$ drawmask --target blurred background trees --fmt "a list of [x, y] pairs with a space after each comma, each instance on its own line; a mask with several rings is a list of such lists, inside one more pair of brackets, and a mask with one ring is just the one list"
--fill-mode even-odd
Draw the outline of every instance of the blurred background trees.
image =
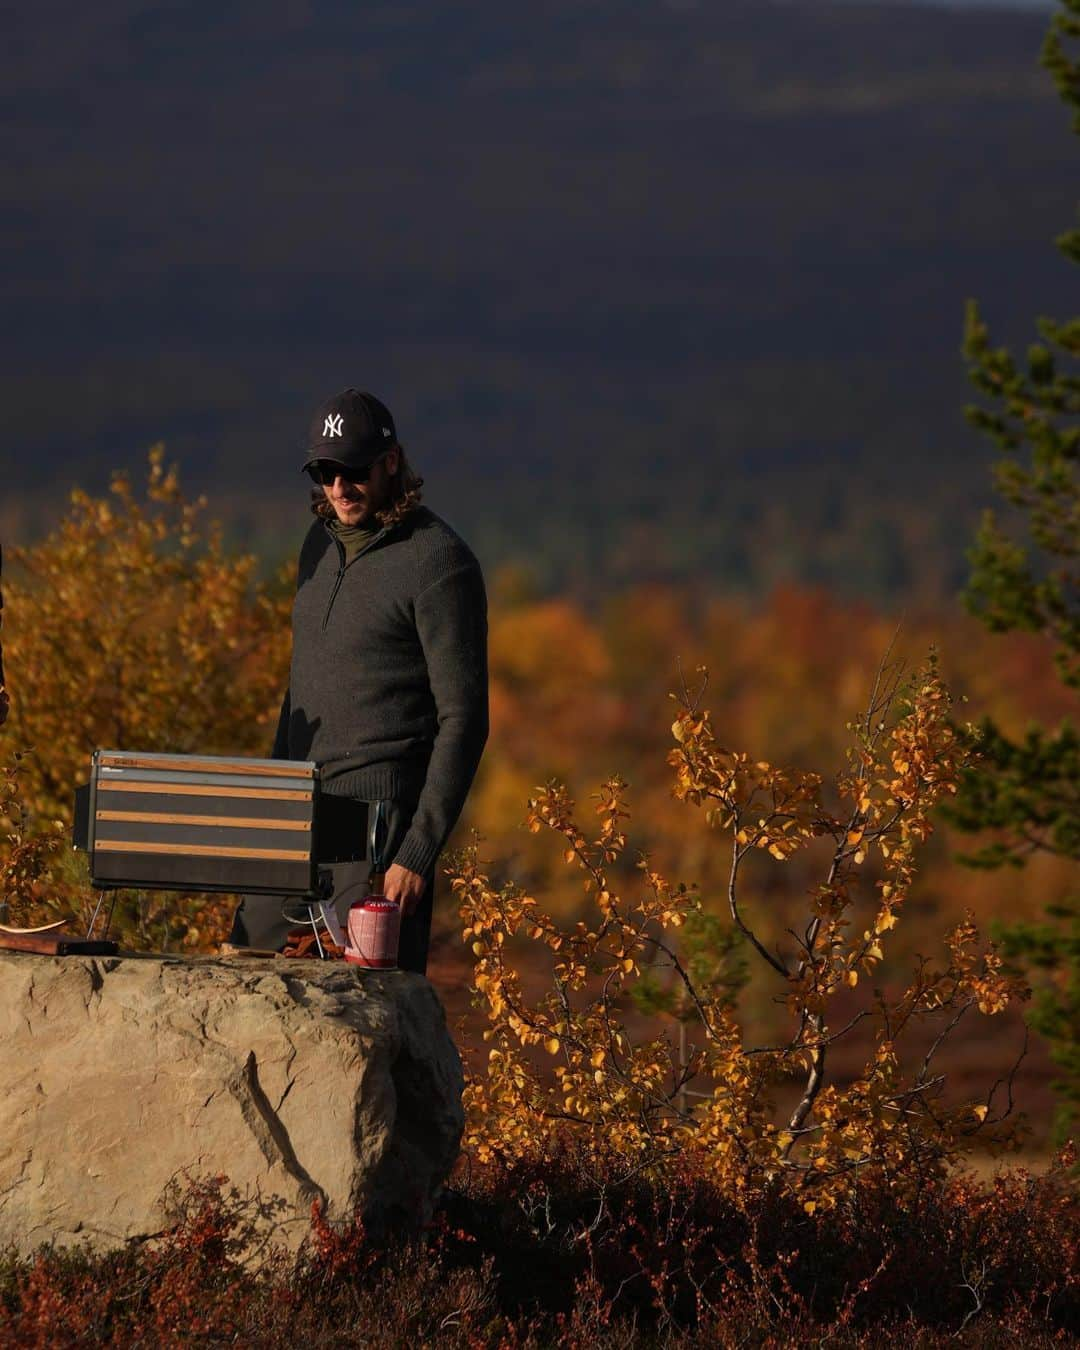
[[[106, 24], [74, 0], [21, 8], [9, 77], [22, 171], [0, 182], [12, 270], [0, 376], [4, 415], [0, 538], [31, 543], [50, 530], [70, 484], [101, 493], [115, 467], [138, 476], [146, 445], [164, 438], [191, 490], [208, 492], [233, 546], [257, 553], [271, 573], [303, 535], [302, 440], [312, 406], [353, 383], [384, 397], [433, 501], [489, 568], [524, 559], [548, 595], [590, 596], [651, 581], [761, 596], [789, 579], [889, 606], [917, 595], [951, 599], [967, 572], [962, 549], [988, 499], [980, 445], [957, 408], [956, 315], [966, 295], [992, 296], [995, 328], [1013, 342], [1060, 291], [1059, 261], [1043, 243], [1073, 204], [1075, 152], [1037, 58], [1046, 15], [981, 4], [637, 0], [550, 0], [540, 8], [480, 0], [448, 16], [442, 0], [414, 0], [405, 19], [391, 4], [297, 6], [290, 0], [236, 0], [226, 8], [117, 6]], [[371, 210], [372, 183], [392, 209]], [[365, 173], [347, 171], [362, 146]]]

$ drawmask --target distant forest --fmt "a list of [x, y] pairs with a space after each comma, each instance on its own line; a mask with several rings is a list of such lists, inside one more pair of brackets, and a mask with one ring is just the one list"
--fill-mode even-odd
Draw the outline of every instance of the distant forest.
[[969, 392], [959, 352], [964, 298], [977, 295], [998, 341], [1024, 345], [1037, 313], [1077, 312], [1068, 274], [1051, 241], [1075, 217], [1077, 145], [1038, 58], [1045, 13], [912, 6], [551, 0], [526, 10], [481, 0], [459, 6], [242, 0], [224, 8], [61, 1], [19, 8], [4, 73], [10, 168], [0, 185], [8, 305], [3, 331], [0, 537], [28, 540], [51, 526], [71, 483], [98, 489], [117, 465], [141, 477], [147, 446], [160, 438], [236, 539], [277, 563], [305, 526], [305, 487], [297, 471], [309, 408], [348, 383], [374, 390], [390, 404], [433, 507], [463, 532], [489, 566], [516, 561], [524, 589], [588, 591], [653, 580], [756, 592], [788, 579], [879, 599], [950, 593], [965, 573], [963, 549], [991, 492], [986, 451], [961, 418]]

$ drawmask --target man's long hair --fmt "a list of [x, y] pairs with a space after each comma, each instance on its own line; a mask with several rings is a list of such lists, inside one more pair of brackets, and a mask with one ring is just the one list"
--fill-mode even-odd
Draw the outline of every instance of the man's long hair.
[[[399, 443], [392, 447], [398, 451], [398, 469], [391, 482], [391, 501], [386, 509], [375, 513], [382, 527], [387, 527], [401, 523], [422, 501], [423, 478], [417, 475], [410, 465], [403, 447]], [[320, 486], [312, 491], [311, 506], [314, 514], [324, 520], [336, 518], [333, 508]]]

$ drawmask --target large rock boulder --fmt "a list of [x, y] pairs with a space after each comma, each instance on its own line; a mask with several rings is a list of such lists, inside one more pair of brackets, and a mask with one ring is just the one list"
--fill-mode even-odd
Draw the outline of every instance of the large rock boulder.
[[273, 1237], [294, 1248], [307, 1232], [313, 1200], [331, 1222], [363, 1212], [371, 1224], [424, 1222], [455, 1158], [463, 1126], [461, 1065], [438, 998], [426, 978], [403, 972], [368, 972], [338, 962], [49, 957], [0, 952], [0, 1036], [4, 1057], [0, 1112], [0, 1245], [14, 1243], [23, 1254], [50, 1240], [62, 1246], [86, 1241], [99, 1250], [160, 1232], [169, 1220], [167, 1193], [190, 1178], [225, 1175], [240, 1192], [275, 1213]]

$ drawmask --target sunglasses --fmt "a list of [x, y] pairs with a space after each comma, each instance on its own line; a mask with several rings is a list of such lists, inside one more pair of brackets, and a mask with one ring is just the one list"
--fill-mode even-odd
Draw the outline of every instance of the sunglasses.
[[368, 481], [373, 467], [384, 456], [380, 455], [366, 465], [356, 466], [349, 466], [333, 461], [315, 461], [307, 466], [307, 471], [314, 482], [322, 486], [331, 486], [337, 477], [351, 483], [363, 483]]

